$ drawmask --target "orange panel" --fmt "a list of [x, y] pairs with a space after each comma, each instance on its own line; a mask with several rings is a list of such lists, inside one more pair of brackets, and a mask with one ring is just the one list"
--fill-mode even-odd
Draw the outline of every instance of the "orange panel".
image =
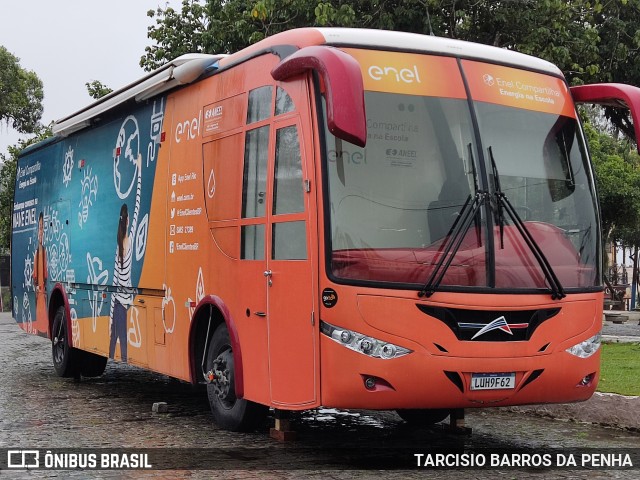
[[434, 56], [393, 52], [387, 52], [367, 50], [345, 49], [345, 51], [354, 57], [361, 66], [365, 90], [415, 95], [434, 96], [440, 96], [450, 98], [466, 98], [466, 93], [458, 65], [456, 59], [448, 57]]
[[203, 174], [204, 187], [207, 193], [206, 198], [207, 213], [209, 221], [214, 221], [236, 219], [240, 218], [243, 167], [244, 145], [244, 136], [242, 132], [207, 143], [203, 147], [203, 155], [204, 159]]
[[462, 60], [462, 63], [469, 85], [474, 100], [531, 110], [562, 115], [575, 118], [575, 109], [566, 83], [560, 78], [519, 69], [471, 61]]
[[223, 134], [229, 131], [243, 126], [246, 115], [245, 113], [247, 100], [245, 95], [236, 95], [236, 96], [214, 103], [205, 106], [203, 117], [204, 126], [203, 131], [203, 137]]

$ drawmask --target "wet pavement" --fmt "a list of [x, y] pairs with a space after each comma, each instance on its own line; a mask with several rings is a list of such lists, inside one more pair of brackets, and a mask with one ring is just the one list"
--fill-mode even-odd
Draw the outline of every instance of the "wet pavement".
[[[504, 409], [467, 410], [466, 424], [474, 429], [471, 435], [453, 434], [440, 426], [424, 429], [410, 427], [393, 412], [345, 411], [324, 408], [295, 414], [292, 420], [298, 435], [296, 442], [281, 444], [268, 437], [268, 423], [254, 433], [232, 433], [219, 430], [212, 421], [204, 389], [126, 365], [110, 362], [103, 377], [78, 381], [56, 377], [52, 368], [50, 343], [44, 339], [27, 335], [19, 329], [8, 314], [0, 314], [0, 454], [5, 448], [68, 449], [154, 449], [155, 460], [183, 470], [119, 471], [111, 470], [89, 471], [0, 471], [0, 476], [11, 478], [190, 478], [224, 478], [239, 479], [258, 478], [291, 479], [300, 477], [345, 479], [385, 477], [391, 475], [412, 478], [436, 477], [441, 478], [637, 478], [640, 474], [640, 457], [635, 470], [554, 470], [494, 468], [490, 469], [418, 468], [414, 454], [435, 451], [485, 451], [556, 452], [585, 449], [591, 452], [637, 452], [640, 445], [640, 432], [514, 413]], [[153, 402], [168, 403], [167, 414], [152, 413]], [[197, 470], [204, 465], [209, 470]]]

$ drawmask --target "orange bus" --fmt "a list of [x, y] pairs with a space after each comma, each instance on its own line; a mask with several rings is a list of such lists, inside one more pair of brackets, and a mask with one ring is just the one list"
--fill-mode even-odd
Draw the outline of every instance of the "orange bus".
[[575, 101], [629, 106], [635, 120], [640, 109], [639, 90], [625, 85], [603, 84], [570, 88], [558, 68], [545, 61], [503, 49], [435, 37], [389, 31], [308, 28], [275, 35], [232, 55], [185, 55], [55, 124], [53, 137], [24, 151], [19, 160], [13, 212], [12, 287], [15, 320], [23, 330], [51, 339], [54, 368], [60, 376], [100, 376], [109, 358], [195, 383], [206, 383], [214, 419], [223, 429], [251, 429], [270, 407], [282, 412], [318, 407], [394, 409], [407, 421], [427, 423], [443, 419], [452, 409], [587, 400], [598, 382], [603, 296], [601, 281], [601, 234], [593, 174]]

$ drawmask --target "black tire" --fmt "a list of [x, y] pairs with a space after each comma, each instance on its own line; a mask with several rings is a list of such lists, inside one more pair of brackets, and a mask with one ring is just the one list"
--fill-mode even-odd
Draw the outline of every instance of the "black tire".
[[231, 344], [226, 325], [222, 324], [215, 329], [207, 354], [206, 365], [206, 372], [214, 371], [214, 380], [207, 384], [207, 393], [210, 407], [216, 424], [223, 429], [233, 431], [251, 431], [264, 422], [268, 411], [268, 407], [243, 399], [237, 399], [235, 392], [235, 371]]
[[79, 355], [80, 371], [81, 375], [85, 377], [99, 377], [104, 373], [108, 359], [106, 357], [85, 351], [78, 351]]
[[408, 423], [414, 426], [428, 426], [443, 421], [449, 416], [451, 411], [447, 409], [404, 409], [400, 410], [396, 410], [397, 414]]
[[79, 362], [79, 351], [71, 347], [70, 338], [67, 326], [65, 307], [61, 306], [57, 310], [54, 318], [52, 332], [52, 358], [54, 368], [58, 376], [67, 378], [70, 377], [78, 377], [80, 373]]

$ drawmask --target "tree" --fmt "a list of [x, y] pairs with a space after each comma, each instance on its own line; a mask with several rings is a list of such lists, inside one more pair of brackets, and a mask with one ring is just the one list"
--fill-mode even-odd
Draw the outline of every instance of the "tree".
[[107, 95], [114, 90], [105, 85], [101, 82], [97, 80], [92, 80], [94, 81], [85, 83], [85, 85], [90, 96], [94, 99], [99, 99], [102, 97]]
[[[148, 12], [149, 16], [156, 19], [156, 25], [148, 28], [148, 36], [156, 44], [146, 48], [140, 64], [147, 70], [155, 68], [184, 53], [192, 52], [213, 53], [233, 53], [265, 37], [291, 28], [318, 25], [398, 30], [467, 40], [515, 50], [546, 59], [560, 67], [571, 85], [598, 82], [621, 82], [640, 86], [640, 0], [508, 0], [500, 1], [478, 0], [351, 0], [183, 0], [181, 12], [168, 8]], [[614, 236], [631, 236], [636, 229], [640, 239], [640, 209], [637, 156], [630, 155], [631, 146], [590, 129], [589, 134], [599, 186], [605, 231]], [[608, 108], [604, 112], [616, 129], [635, 139], [627, 111]]]
[[[185, 53], [232, 53], [273, 34], [292, 28], [310, 26], [335, 26], [398, 30], [467, 40], [515, 50], [543, 58], [555, 64], [564, 72], [570, 84], [601, 82], [620, 82], [640, 86], [640, 0], [508, 0], [500, 1], [478, 0], [281, 0], [183, 0], [181, 11], [170, 8], [149, 11], [148, 15], [156, 20], [156, 24], [148, 28], [148, 36], [155, 44], [146, 48], [140, 63], [146, 70], [151, 70]], [[606, 116], [632, 139], [634, 135], [627, 111], [606, 109]]]
[[10, 242], [13, 214], [13, 203], [18, 157], [21, 151], [30, 145], [45, 139], [52, 135], [52, 125], [45, 127], [40, 126], [37, 130], [35, 136], [27, 140], [20, 140], [18, 144], [13, 146], [8, 146], [8, 154], [0, 153], [0, 252], [8, 250], [10, 246]]
[[[593, 10], [593, 22], [598, 32], [599, 39], [598, 46], [600, 53], [599, 70], [596, 81], [626, 83], [632, 85], [640, 85], [640, 31], [638, 27], [640, 23], [640, 0], [618, 0], [605, 2], [600, 9]], [[631, 121], [627, 111], [608, 107], [605, 111], [605, 115], [611, 120], [613, 124], [630, 138], [639, 141], [635, 136]]]
[[602, 217], [603, 231], [605, 238], [613, 241], [620, 241], [628, 245], [637, 245], [640, 240], [640, 157], [633, 149], [629, 142], [615, 138], [605, 133], [598, 132], [591, 124], [587, 123], [585, 129], [594, 166], [599, 199]]
[[33, 133], [38, 127], [42, 114], [43, 86], [41, 81], [34, 72], [23, 69], [19, 63], [19, 59], [12, 54], [5, 48], [0, 45], [0, 122], [4, 122], [21, 133]]

